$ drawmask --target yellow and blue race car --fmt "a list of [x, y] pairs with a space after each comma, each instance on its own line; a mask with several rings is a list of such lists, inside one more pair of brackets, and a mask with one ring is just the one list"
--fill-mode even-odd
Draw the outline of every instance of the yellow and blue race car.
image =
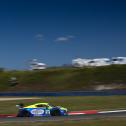
[[21, 103], [15, 106], [19, 108], [19, 110], [17, 116], [18, 117], [27, 117], [42, 116], [62, 116], [67, 115], [68, 111], [67, 108], [66, 108], [59, 106], [53, 106], [48, 103], [38, 103], [24, 107], [25, 106]]

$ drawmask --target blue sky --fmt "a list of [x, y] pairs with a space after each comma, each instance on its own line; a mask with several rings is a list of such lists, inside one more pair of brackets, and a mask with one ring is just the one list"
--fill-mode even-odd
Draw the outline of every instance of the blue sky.
[[63, 64], [70, 64], [73, 59], [78, 57], [83, 58], [96, 58], [105, 57], [126, 56], [126, 4], [125, 0], [0, 0], [0, 56], [0, 67], [11, 69], [27, 69], [29, 61], [35, 58], [42, 62], [46, 63], [49, 66], [59, 66]]

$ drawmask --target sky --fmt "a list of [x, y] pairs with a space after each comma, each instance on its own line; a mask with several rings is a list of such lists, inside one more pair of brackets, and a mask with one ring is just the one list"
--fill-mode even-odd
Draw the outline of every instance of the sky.
[[49, 66], [60, 66], [64, 64], [70, 64], [72, 61], [72, 59], [79, 58], [99, 58], [103, 57], [108, 58], [122, 56], [126, 56], [126, 0], [0, 0], [0, 67], [8, 69], [27, 69], [31, 60], [34, 59], [38, 59], [38, 61], [45, 63]]

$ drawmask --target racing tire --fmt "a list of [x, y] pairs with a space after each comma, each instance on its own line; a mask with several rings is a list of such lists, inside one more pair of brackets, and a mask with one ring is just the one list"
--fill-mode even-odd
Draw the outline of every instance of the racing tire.
[[17, 115], [17, 117], [30, 117], [30, 112], [26, 111], [28, 110], [22, 110], [24, 111], [19, 111]]
[[60, 110], [59, 109], [55, 109], [50, 112], [51, 116], [61, 116]]

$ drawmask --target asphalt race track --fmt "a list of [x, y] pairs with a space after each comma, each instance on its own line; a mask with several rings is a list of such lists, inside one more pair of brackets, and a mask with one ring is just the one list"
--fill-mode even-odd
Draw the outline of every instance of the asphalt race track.
[[92, 120], [97, 119], [112, 118], [126, 118], [126, 112], [116, 112], [112, 113], [105, 113], [91, 114], [87, 115], [89, 114], [85, 115], [87, 114], [83, 115], [85, 114], [81, 115], [73, 115], [58, 117], [29, 117], [29, 118], [27, 117], [23, 117], [25, 118], [21, 117], [14, 117], [0, 118], [0, 122], [45, 122], [58, 121], [62, 121], [77, 120]]

